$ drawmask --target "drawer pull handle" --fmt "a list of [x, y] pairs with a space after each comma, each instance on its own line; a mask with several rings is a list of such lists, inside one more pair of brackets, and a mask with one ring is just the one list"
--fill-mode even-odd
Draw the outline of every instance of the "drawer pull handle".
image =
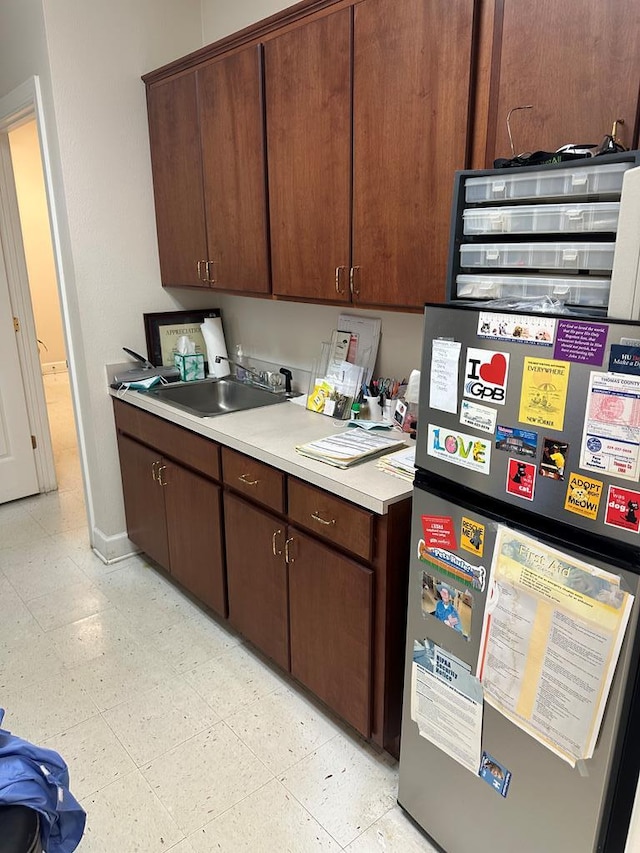
[[330, 525], [335, 525], [336, 521], [335, 519], [327, 520], [321, 517], [318, 511], [311, 514], [311, 518], [320, 523], [321, 524], [329, 526]]
[[272, 551], [274, 558], [282, 554], [282, 550], [278, 550], [277, 545], [277, 537], [283, 532], [280, 530], [278, 530], [273, 533], [272, 540]]
[[157, 477], [157, 481], [159, 485], [163, 487], [167, 485], [167, 481], [164, 480], [162, 475], [164, 470], [166, 470], [167, 466], [163, 465], [161, 465], [158, 469]]
[[157, 469], [160, 464], [160, 460], [157, 460], [152, 463], [152, 478], [155, 482], [157, 479], [158, 473]]
[[247, 485], [253, 486], [258, 484], [259, 480], [255, 479], [255, 480], [250, 479], [250, 475], [244, 474], [238, 477], [239, 481]]
[[288, 565], [294, 563], [296, 558], [291, 557], [290, 550], [290, 544], [294, 541], [292, 537], [285, 540], [285, 561]]

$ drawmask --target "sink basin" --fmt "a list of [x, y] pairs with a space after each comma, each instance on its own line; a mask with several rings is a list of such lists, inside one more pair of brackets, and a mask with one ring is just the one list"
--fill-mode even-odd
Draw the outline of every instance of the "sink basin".
[[254, 386], [241, 383], [231, 378], [221, 378], [166, 385], [151, 389], [145, 393], [177, 408], [202, 417], [207, 417], [272, 405], [286, 401], [289, 397], [284, 393], [277, 393]]

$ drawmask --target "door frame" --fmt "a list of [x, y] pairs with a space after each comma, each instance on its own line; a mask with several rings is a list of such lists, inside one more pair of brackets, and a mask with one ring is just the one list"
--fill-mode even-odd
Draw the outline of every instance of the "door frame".
[[81, 465], [86, 488], [86, 452], [81, 430], [73, 356], [73, 350], [62, 262], [59, 222], [54, 201], [52, 170], [39, 77], [34, 76], [0, 99], [0, 238], [0, 252], [6, 267], [10, 300], [15, 313], [20, 319], [22, 334], [16, 335], [16, 340], [30, 425], [37, 440], [34, 456], [40, 493], [56, 489], [57, 481], [32, 302], [22, 240], [22, 236], [8, 136], [9, 131], [31, 120], [35, 120], [39, 139], [60, 306]]

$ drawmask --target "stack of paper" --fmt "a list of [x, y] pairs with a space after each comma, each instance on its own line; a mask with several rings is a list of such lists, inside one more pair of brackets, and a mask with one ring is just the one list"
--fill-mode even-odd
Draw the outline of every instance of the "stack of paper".
[[377, 462], [377, 467], [385, 472], [409, 482], [413, 482], [415, 473], [415, 453], [416, 449], [415, 444], [410, 447], [406, 447], [401, 450], [386, 456]]
[[388, 453], [404, 445], [404, 439], [362, 430], [349, 430], [303, 445], [296, 446], [296, 451], [301, 454], [340, 468], [346, 468], [361, 461], [383, 453]]

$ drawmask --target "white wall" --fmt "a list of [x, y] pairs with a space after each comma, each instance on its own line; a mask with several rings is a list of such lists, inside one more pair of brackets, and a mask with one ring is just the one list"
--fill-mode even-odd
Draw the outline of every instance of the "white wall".
[[237, 31], [249, 25], [272, 15], [294, 4], [291, 0], [242, 0], [242, 2], [233, 2], [233, 0], [202, 0], [202, 15], [204, 44], [208, 44]]

